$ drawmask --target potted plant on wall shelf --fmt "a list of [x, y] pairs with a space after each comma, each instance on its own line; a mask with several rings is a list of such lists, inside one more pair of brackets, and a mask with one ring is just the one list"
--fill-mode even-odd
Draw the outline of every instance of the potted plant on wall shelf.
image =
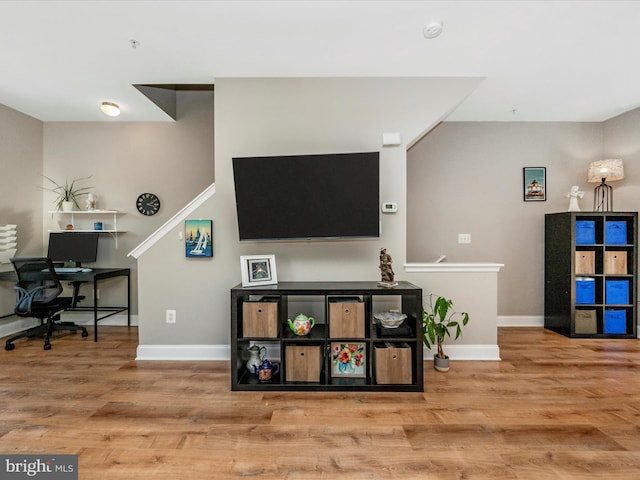
[[44, 188], [47, 190], [56, 193], [57, 197], [54, 203], [59, 211], [72, 211], [74, 206], [80, 208], [77, 200], [81, 197], [87, 195], [92, 187], [79, 187], [75, 184], [91, 177], [87, 177], [76, 179], [74, 179], [69, 183], [66, 179], [64, 184], [59, 184], [52, 179], [46, 176], [44, 176], [47, 180], [51, 182], [54, 186], [50, 188]]
[[462, 333], [462, 326], [466, 326], [469, 320], [469, 316], [467, 312], [457, 312], [453, 310], [453, 302], [449, 299], [431, 294], [428, 298], [428, 303], [426, 303], [422, 313], [423, 333], [423, 343], [428, 348], [435, 344], [437, 347], [437, 351], [434, 355], [434, 368], [438, 371], [445, 372], [449, 370], [449, 357], [443, 353], [443, 342], [446, 336], [451, 336], [450, 330], [455, 329], [455, 339], [458, 339]]

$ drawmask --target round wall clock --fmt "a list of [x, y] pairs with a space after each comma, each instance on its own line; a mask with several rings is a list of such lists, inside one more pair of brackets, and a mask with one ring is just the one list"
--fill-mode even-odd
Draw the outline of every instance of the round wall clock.
[[160, 205], [160, 200], [155, 194], [151, 193], [143, 193], [137, 198], [136, 205], [137, 208], [140, 213], [148, 216], [155, 215], [159, 211]]

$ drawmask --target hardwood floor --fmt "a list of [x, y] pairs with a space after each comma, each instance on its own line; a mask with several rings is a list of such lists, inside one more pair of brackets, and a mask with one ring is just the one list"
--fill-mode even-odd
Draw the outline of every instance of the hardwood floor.
[[136, 362], [137, 329], [122, 327], [102, 327], [99, 344], [72, 334], [52, 339], [53, 350], [45, 352], [39, 339], [17, 342], [15, 351], [0, 350], [0, 453], [78, 454], [80, 480], [215, 479], [242, 477], [302, 479], [640, 479], [640, 341], [570, 339], [540, 328], [503, 328], [498, 331], [502, 362], [453, 361], [450, 373], [437, 373], [425, 362], [425, 393], [276, 393], [230, 392], [229, 362]]

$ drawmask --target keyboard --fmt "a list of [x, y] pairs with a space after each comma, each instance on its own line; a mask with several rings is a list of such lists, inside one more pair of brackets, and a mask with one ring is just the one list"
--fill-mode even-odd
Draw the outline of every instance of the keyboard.
[[77, 267], [55, 267], [54, 269], [56, 273], [77, 273], [82, 271], [84, 269]]

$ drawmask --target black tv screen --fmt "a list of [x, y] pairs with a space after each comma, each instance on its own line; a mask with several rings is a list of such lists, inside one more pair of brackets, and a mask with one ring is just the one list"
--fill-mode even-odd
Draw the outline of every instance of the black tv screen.
[[48, 257], [55, 262], [74, 262], [78, 267], [83, 262], [96, 262], [98, 249], [98, 240], [99, 234], [90, 232], [53, 232], [49, 234]]
[[379, 152], [374, 152], [233, 158], [233, 167], [239, 234], [240, 240], [274, 240], [297, 239], [354, 238], [379, 237]]

